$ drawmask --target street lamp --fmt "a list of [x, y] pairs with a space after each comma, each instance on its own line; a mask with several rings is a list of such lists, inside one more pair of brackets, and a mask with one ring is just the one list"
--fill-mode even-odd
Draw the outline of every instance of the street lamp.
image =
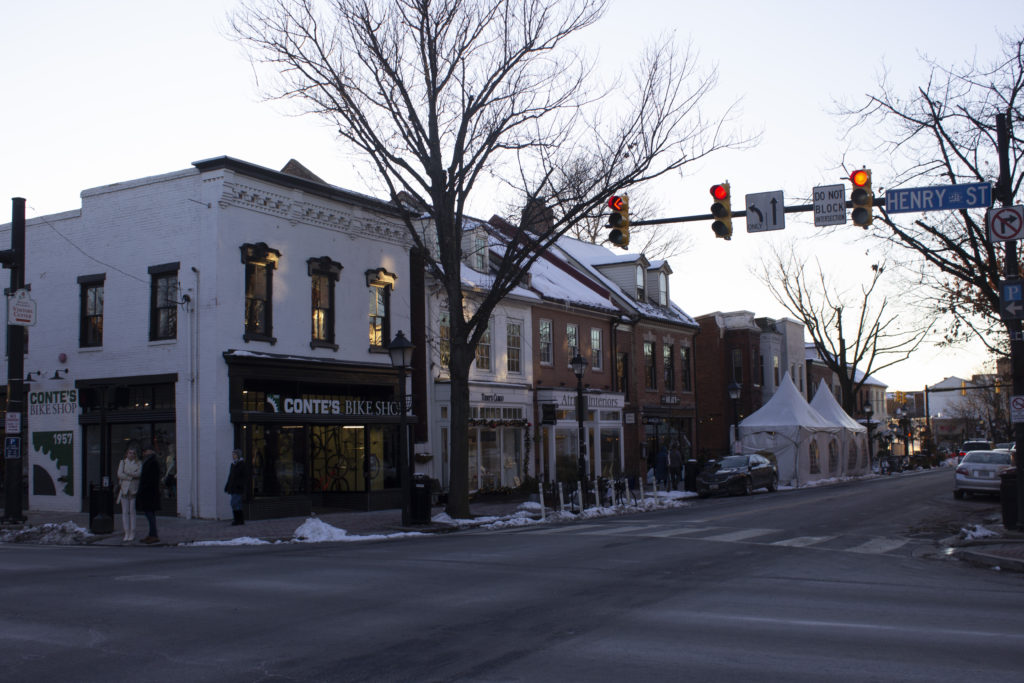
[[732, 401], [733, 413], [733, 423], [735, 432], [730, 428], [730, 435], [732, 439], [730, 443], [730, 452], [734, 452], [733, 444], [738, 440], [738, 423], [739, 419], [738, 406], [738, 402], [741, 395], [742, 387], [739, 383], [734, 381], [727, 386], [727, 392], [729, 397]]
[[577, 378], [577, 411], [576, 409], [578, 428], [578, 465], [581, 493], [580, 510], [584, 509], [584, 501], [586, 497], [586, 448], [584, 426], [584, 420], [585, 404], [583, 394], [583, 387], [582, 378], [589, 362], [578, 353], [569, 361], [573, 371]]
[[[870, 401], [864, 404], [862, 411], [866, 417], [868, 434], [868, 447], [869, 463], [873, 462], [874, 458], [872, 444], [872, 434], [874, 427], [872, 420], [873, 412], [873, 407]], [[879, 468], [881, 472], [881, 466]]]
[[402, 331], [398, 331], [393, 339], [387, 347], [389, 352], [392, 365], [399, 370], [400, 427], [399, 442], [399, 468], [401, 480], [402, 510], [402, 526], [411, 526], [412, 463], [408, 450], [406, 395], [406, 369], [411, 366], [414, 346], [404, 335]]

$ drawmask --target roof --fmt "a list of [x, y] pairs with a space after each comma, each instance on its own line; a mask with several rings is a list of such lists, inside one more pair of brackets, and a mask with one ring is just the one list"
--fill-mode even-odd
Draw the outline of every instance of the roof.
[[866, 431], [865, 427], [846, 413], [836, 400], [825, 381], [821, 380], [818, 388], [809, 405], [816, 410], [825, 418], [841, 426], [854, 431]]
[[803, 427], [814, 430], [835, 431], [841, 426], [822, 415], [804, 399], [793, 383], [789, 373], [787, 371], [775, 392], [765, 405], [740, 422], [740, 426], [746, 429], [757, 428]]

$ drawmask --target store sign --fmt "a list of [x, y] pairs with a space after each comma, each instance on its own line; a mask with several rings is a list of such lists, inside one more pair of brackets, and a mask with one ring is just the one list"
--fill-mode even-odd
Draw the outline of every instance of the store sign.
[[29, 503], [31, 507], [47, 510], [78, 510], [81, 504], [80, 496], [76, 494], [76, 459], [80, 446], [76, 435], [81, 431], [78, 423], [80, 393], [72, 380], [60, 379], [34, 382], [27, 395], [27, 455], [30, 465]]
[[267, 394], [266, 400], [273, 412], [298, 415], [332, 415], [342, 417], [382, 417], [393, 416], [397, 417], [401, 415], [401, 405], [399, 401], [377, 400], [352, 400], [299, 398], [291, 397], [282, 398], [280, 394]]

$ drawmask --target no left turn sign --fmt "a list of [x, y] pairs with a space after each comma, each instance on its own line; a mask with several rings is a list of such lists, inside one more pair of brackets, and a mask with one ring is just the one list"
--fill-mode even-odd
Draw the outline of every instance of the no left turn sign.
[[1011, 421], [1014, 423], [1024, 422], [1024, 396], [1012, 396], [1010, 401], [1011, 411]]
[[989, 241], [1010, 241], [1024, 238], [1024, 206], [1017, 206], [1003, 207], [996, 209], [990, 209], [987, 214]]

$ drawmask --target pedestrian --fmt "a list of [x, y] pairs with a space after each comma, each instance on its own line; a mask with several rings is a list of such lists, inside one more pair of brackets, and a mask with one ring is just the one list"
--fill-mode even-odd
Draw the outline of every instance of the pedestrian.
[[663, 444], [656, 453], [654, 470], [655, 472], [655, 481], [667, 487], [668, 481], [668, 450]]
[[668, 459], [671, 490], [678, 490], [678, 485], [682, 478], [683, 468], [683, 456], [678, 441], [673, 441], [668, 454]]
[[116, 500], [122, 506], [123, 541], [130, 543], [134, 541], [136, 524], [136, 516], [135, 501], [139, 488], [140, 473], [142, 465], [135, 446], [129, 446], [119, 464], [117, 473], [118, 487]]
[[151, 447], [143, 450], [143, 458], [136, 501], [136, 508], [145, 514], [149, 527], [147, 536], [141, 542], [145, 544], [154, 544], [159, 542], [156, 523], [156, 513], [160, 508], [160, 466], [155, 452]]
[[233, 512], [233, 520], [232, 525], [244, 525], [243, 500], [248, 477], [245, 464], [241, 450], [235, 448], [232, 452], [232, 461], [224, 491], [230, 495], [230, 505]]

